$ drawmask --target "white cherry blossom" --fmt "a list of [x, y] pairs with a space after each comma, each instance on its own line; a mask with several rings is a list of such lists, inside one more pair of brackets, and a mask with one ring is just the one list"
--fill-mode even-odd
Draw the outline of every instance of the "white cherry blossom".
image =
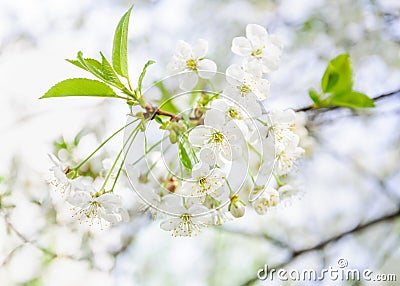
[[75, 188], [76, 187], [80, 187], [81, 185], [78, 179], [72, 179], [68, 178], [67, 174], [70, 168], [67, 163], [59, 161], [57, 157], [52, 154], [48, 154], [48, 155], [50, 159], [53, 163], [54, 165], [49, 170], [53, 173], [53, 177], [49, 182], [55, 189], [64, 195], [69, 195]]
[[279, 195], [278, 191], [274, 188], [270, 187], [267, 187], [267, 188], [252, 204], [255, 210], [259, 215], [263, 215], [267, 213], [270, 208], [274, 207], [278, 204], [279, 200]]
[[224, 191], [224, 187], [226, 175], [220, 168], [216, 168], [210, 169], [209, 165], [200, 162], [193, 167], [192, 175], [193, 181], [185, 182], [182, 187], [184, 195], [195, 196], [201, 196], [203, 197], [207, 194], [213, 195], [219, 197]]
[[160, 226], [163, 230], [172, 232], [172, 236], [197, 236], [201, 232], [202, 228], [203, 228], [211, 224], [210, 214], [205, 214], [209, 211], [207, 207], [197, 204], [190, 204], [190, 201], [184, 205], [181, 197], [172, 195], [168, 195], [166, 198], [167, 204], [175, 216], [173, 216], [161, 222]]
[[220, 111], [218, 112], [211, 112], [209, 115], [205, 114], [204, 124], [196, 127], [191, 130], [189, 134], [189, 142], [194, 146], [210, 148], [212, 150], [217, 154], [222, 154], [223, 157], [229, 160], [241, 155], [241, 150], [240, 141], [243, 136], [240, 128], [237, 123], [232, 120], [226, 121], [226, 114]]
[[169, 64], [168, 67], [169, 72], [173, 74], [185, 72], [180, 79], [180, 88], [185, 90], [189, 90], [193, 88], [197, 83], [199, 77], [205, 79], [209, 79], [213, 77], [217, 71], [217, 67], [214, 61], [205, 58], [208, 50], [208, 41], [201, 39], [199, 39], [192, 45], [182, 40], [178, 41], [173, 59]]
[[298, 136], [296, 135], [297, 140], [295, 141], [291, 141], [289, 145], [288, 145], [281, 151], [275, 156], [277, 156], [276, 167], [274, 171], [276, 175], [281, 176], [288, 174], [293, 168], [296, 164], [296, 163], [304, 154], [304, 149], [300, 147], [296, 146], [298, 145]]
[[[225, 114], [226, 118], [225, 117], [225, 122], [229, 120], [242, 120], [247, 119], [261, 115], [261, 107], [258, 101], [253, 97], [254, 100], [246, 102], [243, 104], [240, 103], [241, 98], [238, 98], [238, 101], [233, 100], [217, 99], [213, 101], [210, 105], [210, 110], [207, 111], [207, 117], [217, 116], [221, 116], [221, 114]], [[239, 128], [244, 126], [237, 122]], [[246, 131], [243, 129], [242, 127], [242, 131]], [[219, 115], [215, 113], [219, 113]]]
[[96, 219], [103, 219], [111, 223], [117, 223], [121, 221], [126, 221], [130, 218], [127, 212], [123, 207], [122, 201], [121, 197], [113, 193], [103, 193], [97, 192], [90, 187], [86, 187], [86, 188], [82, 190], [78, 190], [72, 193], [68, 196], [66, 200], [73, 206], [76, 213], [75, 215], [86, 220], [91, 220], [91, 222]]
[[263, 78], [262, 77], [261, 69], [251, 67], [255, 64], [246, 64], [242, 66], [237, 64], [233, 64], [227, 68], [226, 73], [226, 79], [228, 83], [232, 86], [235, 95], [244, 97], [249, 94], [255, 94], [258, 100], [263, 100], [267, 97], [269, 92], [270, 84], [268, 80]]
[[268, 73], [272, 71], [277, 70], [279, 65], [282, 52], [282, 48], [281, 44], [278, 40], [274, 35], [269, 35], [265, 28], [259, 25], [255, 24], [248, 24], [246, 27], [246, 37], [237, 37], [233, 39], [232, 44], [232, 50], [234, 53], [244, 57], [250, 63], [254, 63], [260, 65], [262, 69], [263, 73]]

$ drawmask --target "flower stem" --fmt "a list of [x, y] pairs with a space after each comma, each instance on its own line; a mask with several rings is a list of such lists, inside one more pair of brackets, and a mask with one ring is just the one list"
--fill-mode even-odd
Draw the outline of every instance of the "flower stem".
[[[140, 125], [138, 125], [132, 132], [129, 136], [127, 140], [117, 155], [116, 159], [115, 159], [113, 164], [107, 175], [105, 180], [100, 190], [104, 190], [107, 183], [111, 176], [112, 172], [113, 172], [118, 161], [120, 157], [128, 143], [132, 144], [132, 143], [136, 137], [139, 132], [140, 128], [139, 130]], [[112, 191], [111, 189], [110, 193]]]
[[[114, 180], [111, 190], [108, 192], [113, 192], [116, 184], [120, 175], [121, 172], [129, 151], [131, 147], [138, 132], [137, 130], [136, 133], [134, 137], [132, 138], [130, 143], [128, 147], [124, 156], [123, 160], [122, 160], [119, 168], [115, 179]], [[124, 149], [123, 147], [122, 150]]]
[[169, 137], [167, 136], [165, 136], [153, 145], [147, 150], [146, 150], [144, 154], [134, 162], [130, 165], [132, 166], [136, 165], [138, 163], [150, 152], [159, 145], [163, 141], [167, 138]]
[[94, 151], [81, 162], [73, 168], [74, 171], [78, 171], [80, 167], [82, 167], [94, 154], [98, 151], [109, 141], [116, 135], [127, 127], [135, 122], [136, 122], [140, 119], [136, 119], [122, 127], [115, 132], [98, 146]]
[[281, 187], [285, 185], [280, 179], [279, 176], [274, 173], [273, 174], [273, 175], [278, 185], [278, 187]]

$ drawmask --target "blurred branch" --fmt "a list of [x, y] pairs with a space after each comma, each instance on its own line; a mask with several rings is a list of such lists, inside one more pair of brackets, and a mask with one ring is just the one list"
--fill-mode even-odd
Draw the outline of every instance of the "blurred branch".
[[[394, 212], [375, 219], [363, 224], [359, 224], [351, 229], [335, 235], [312, 246], [297, 250], [291, 252], [287, 260], [277, 265], [271, 266], [270, 269], [277, 269], [282, 268], [291, 262], [296, 258], [302, 255], [314, 251], [324, 249], [328, 245], [332, 243], [336, 242], [342, 238], [351, 234], [356, 234], [376, 225], [382, 223], [386, 223], [391, 221], [400, 217], [400, 209], [396, 209], [398, 210]], [[258, 277], [253, 277], [247, 281], [242, 284], [243, 286], [250, 285], [258, 281]]]
[[11, 259], [16, 252], [26, 244], [24, 243], [25, 244], [21, 244], [16, 247], [9, 252], [9, 253], [3, 261], [1, 265], [0, 264], [0, 268], [6, 266], [6, 265]]
[[292, 250], [291, 246], [289, 245], [285, 242], [271, 236], [265, 233], [253, 233], [245, 231], [236, 230], [223, 227], [219, 227], [214, 229], [216, 229], [216, 230], [232, 234], [237, 235], [254, 238], [262, 239], [270, 241], [273, 244], [278, 247], [287, 249]]
[[[344, 108], [345, 107], [335, 106], [320, 108], [315, 108], [315, 106], [314, 105], [310, 105], [305, 107], [294, 109], [297, 112], [306, 112], [311, 111], [320, 113]], [[376, 96], [372, 98], [374, 101], [375, 102], [379, 101], [385, 98], [393, 96], [400, 93], [400, 88], [397, 90], [379, 95]]]
[[342, 162], [346, 162], [350, 165], [361, 175], [366, 179], [370, 179], [374, 180], [377, 186], [379, 186], [381, 193], [385, 195], [395, 206], [400, 207], [400, 197], [397, 196], [395, 192], [391, 191], [389, 187], [386, 182], [387, 178], [383, 178], [374, 174], [353, 158], [349, 157], [349, 155], [340, 154], [332, 150], [327, 149], [326, 152], [328, 152], [338, 160]]
[[61, 255], [57, 254], [50, 250], [39, 245], [34, 241], [30, 240], [23, 235], [22, 233], [17, 230], [14, 226], [8, 219], [6, 216], [3, 216], [5, 223], [7, 228], [13, 232], [23, 243], [12, 250], [1, 264], [3, 266], [8, 263], [12, 256], [16, 253], [18, 249], [22, 248], [25, 244], [29, 244], [33, 246], [45, 254], [49, 255], [52, 259], [56, 258], [57, 257], [62, 257], [70, 259], [77, 260], [73, 257], [68, 255]]

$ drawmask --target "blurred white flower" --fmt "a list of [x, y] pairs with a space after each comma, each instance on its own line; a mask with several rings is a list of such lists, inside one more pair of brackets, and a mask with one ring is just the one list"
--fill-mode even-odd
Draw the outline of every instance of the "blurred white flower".
[[259, 215], [263, 215], [267, 213], [270, 208], [274, 207], [278, 204], [279, 200], [279, 194], [277, 190], [271, 187], [267, 187], [267, 188], [252, 204], [255, 210]]
[[285, 148], [280, 151], [280, 152], [276, 154], [277, 161], [276, 162], [276, 167], [274, 170], [275, 174], [279, 176], [282, 176], [287, 174], [292, 170], [296, 163], [298, 159], [300, 159], [304, 154], [304, 149], [298, 146], [299, 139], [297, 135], [294, 136], [292, 141], [290, 141], [288, 145], [285, 145]]
[[280, 201], [283, 205], [287, 205], [291, 203], [292, 200], [296, 198], [300, 198], [301, 194], [302, 194], [299, 188], [300, 187], [297, 187], [292, 184], [284, 184], [286, 185], [282, 186], [278, 189]]
[[212, 78], [215, 74], [217, 70], [217, 67], [214, 61], [205, 58], [208, 50], [208, 42], [202, 39], [198, 39], [192, 46], [186, 42], [182, 40], [178, 41], [173, 59], [168, 65], [168, 69], [170, 73], [174, 74], [182, 72], [185, 72], [180, 80], [180, 85], [181, 89], [188, 90], [192, 89], [197, 83], [198, 77], [206, 79]]
[[129, 221], [129, 216], [126, 210], [122, 206], [122, 202], [121, 197], [112, 193], [99, 193], [89, 187], [83, 190], [79, 190], [72, 193], [67, 198], [67, 202], [74, 206], [74, 209], [78, 211], [75, 214], [86, 219], [92, 219], [92, 223], [94, 219], [103, 219], [111, 223], [117, 223], [121, 221]]
[[57, 157], [52, 154], [48, 154], [49, 158], [50, 158], [54, 165], [49, 170], [53, 173], [53, 177], [49, 182], [55, 189], [63, 194], [68, 195], [75, 187], [76, 186], [80, 186], [79, 180], [75, 179], [70, 179], [67, 175], [70, 170], [70, 168], [68, 164], [64, 162], [61, 162]]
[[270, 112], [270, 116], [272, 123], [270, 130], [274, 133], [275, 143], [276, 159], [277, 157], [275, 172], [278, 176], [286, 175], [291, 171], [297, 160], [301, 158], [304, 154], [305, 150], [299, 146], [300, 140], [299, 136], [294, 132], [295, 128], [295, 121], [296, 115], [294, 111], [289, 109], [284, 111], [276, 110]]
[[282, 48], [281, 44], [278, 40], [274, 35], [269, 35], [265, 28], [259, 25], [255, 24], [248, 24], [246, 27], [246, 37], [237, 37], [233, 39], [232, 44], [232, 50], [234, 53], [244, 57], [250, 63], [254, 63], [260, 65], [262, 69], [263, 73], [268, 73], [272, 71], [277, 70], [279, 65], [282, 52]]

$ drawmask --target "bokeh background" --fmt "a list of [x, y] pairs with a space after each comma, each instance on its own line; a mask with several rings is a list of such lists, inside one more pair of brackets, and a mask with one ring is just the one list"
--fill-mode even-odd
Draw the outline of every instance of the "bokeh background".
[[[249, 212], [245, 217], [218, 228], [209, 228], [196, 238], [173, 238], [148, 217], [135, 214], [135, 195], [127, 185], [121, 184], [118, 191], [125, 199], [126, 206], [132, 209], [131, 222], [104, 230], [87, 227], [76, 222], [63, 199], [55, 195], [46, 182], [50, 165], [47, 153], [58, 152], [66, 145], [77, 158], [84, 156], [109, 134], [124, 125], [126, 118], [126, 107], [124, 103], [100, 99], [81, 99], [37, 100], [51, 85], [65, 78], [84, 76], [82, 72], [62, 59], [75, 57], [77, 51], [82, 50], [86, 56], [97, 57], [100, 50], [110, 57], [114, 30], [120, 17], [133, 2], [118, 0], [0, 0], [0, 285], [87, 285], [220, 285], [267, 284], [255, 279], [257, 270], [267, 264], [293, 269], [336, 267], [339, 258], [347, 259], [350, 268], [370, 269], [377, 273], [396, 273], [398, 281], [378, 285], [400, 285], [400, 222], [398, 211], [400, 204], [400, 99], [398, 93], [379, 101], [375, 109], [362, 112], [339, 109], [320, 113], [308, 112], [308, 129], [314, 140], [307, 156], [297, 170], [296, 177], [302, 183], [304, 195], [289, 206], [262, 216]], [[147, 59], [157, 60], [146, 79], [147, 84], [166, 75], [166, 66], [174, 51], [176, 41], [183, 39], [190, 42], [202, 37], [210, 42], [210, 57], [218, 63], [221, 72], [234, 60], [230, 48], [232, 38], [243, 34], [247, 23], [258, 23], [281, 38], [285, 48], [280, 69], [270, 77], [272, 85], [268, 106], [272, 108], [297, 108], [312, 104], [307, 94], [309, 88], [318, 86], [327, 62], [340, 53], [349, 51], [354, 65], [356, 89], [373, 97], [400, 89], [400, 0], [266, 0], [262, 1], [168, 0], [152, 1], [136, 0], [131, 20], [129, 36], [129, 55], [132, 78], [136, 78]], [[376, 285], [377, 282], [327, 281], [289, 282], [274, 281], [271, 285]], [[122, 141], [119, 136], [88, 168], [101, 170], [101, 160], [117, 152]], [[78, 133], [80, 140], [78, 146], [72, 144]], [[371, 221], [366, 227], [357, 227]]]

